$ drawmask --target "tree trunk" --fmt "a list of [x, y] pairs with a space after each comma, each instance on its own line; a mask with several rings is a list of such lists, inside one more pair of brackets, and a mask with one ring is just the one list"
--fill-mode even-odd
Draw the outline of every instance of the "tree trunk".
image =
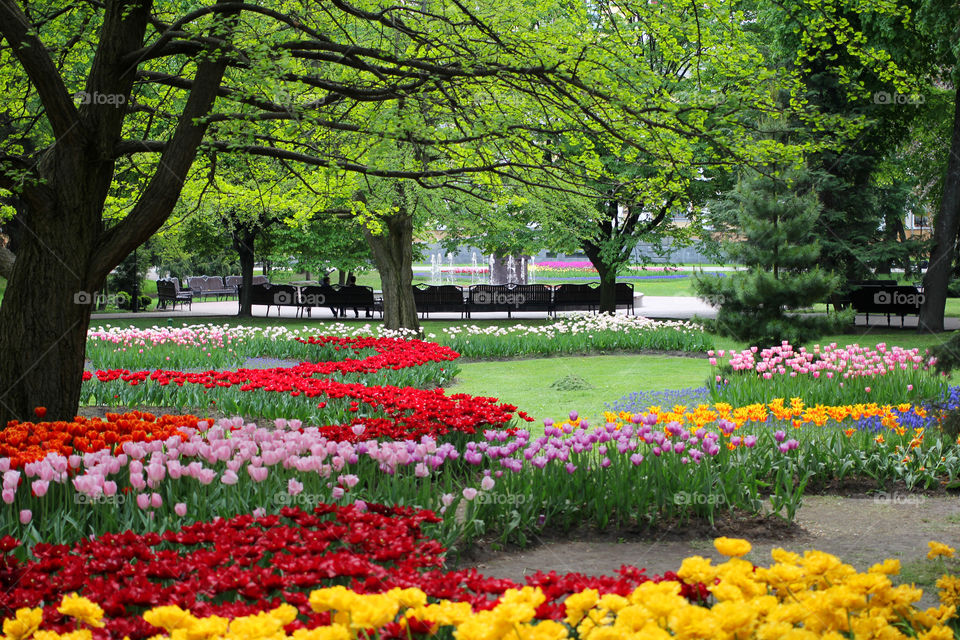
[[[36, 420], [33, 409], [37, 406], [47, 407], [46, 420], [72, 420], [78, 407], [87, 333], [92, 309], [102, 282], [90, 282], [85, 279], [92, 246], [80, 216], [63, 211], [62, 215], [48, 215], [40, 222], [35, 215], [26, 223], [37, 235], [24, 234], [0, 309], [0, 429], [10, 420]], [[53, 255], [47, 247], [57, 247], [58, 251]]]
[[246, 230], [234, 230], [233, 235], [234, 248], [238, 250], [242, 282], [239, 298], [239, 308], [238, 317], [252, 317], [252, 290], [251, 292], [255, 258], [255, 232]]
[[600, 301], [599, 312], [616, 314], [616, 269], [602, 263], [595, 265], [600, 279]]
[[383, 217], [385, 233], [381, 235], [374, 235], [365, 228], [364, 234], [370, 247], [373, 258], [380, 275], [383, 295], [384, 317], [384, 326], [388, 329], [408, 328], [422, 333], [417, 314], [412, 288], [413, 273], [412, 269], [413, 219], [411, 215], [401, 212]]
[[953, 130], [941, 205], [934, 224], [933, 244], [929, 265], [923, 280], [925, 300], [921, 308], [918, 326], [919, 332], [939, 332], [944, 330], [944, 316], [947, 293], [955, 258], [955, 245], [960, 225], [960, 85], [956, 91]]
[[598, 246], [586, 242], [583, 247], [585, 253], [593, 266], [597, 269], [600, 282], [600, 303], [599, 312], [604, 313], [616, 313], [616, 283], [617, 267], [606, 262], [603, 258], [603, 253]]

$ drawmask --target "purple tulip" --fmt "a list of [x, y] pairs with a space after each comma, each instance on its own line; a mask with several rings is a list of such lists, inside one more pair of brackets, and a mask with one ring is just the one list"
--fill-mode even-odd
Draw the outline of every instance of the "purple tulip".
[[743, 438], [743, 445], [749, 448], [753, 448], [756, 444], [757, 440], [756, 436], [752, 435], [749, 435]]
[[783, 442], [786, 437], [786, 433], [782, 430], [777, 430], [774, 435], [775, 440], [779, 443], [779, 442]]

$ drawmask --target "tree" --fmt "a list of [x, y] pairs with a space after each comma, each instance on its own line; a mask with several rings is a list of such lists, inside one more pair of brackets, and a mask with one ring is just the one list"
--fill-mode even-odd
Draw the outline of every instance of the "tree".
[[[590, 145], [616, 150], [625, 163], [642, 156], [660, 164], [688, 164], [691, 152], [683, 140], [701, 139], [724, 157], [759, 163], [792, 150], [752, 144], [739, 104], [756, 111], [775, 110], [767, 95], [779, 72], [758, 69], [755, 46], [743, 36], [744, 16], [718, 0], [699, 2], [626, 0], [597, 8], [551, 0], [533, 5], [524, 0], [404, 4], [294, 1], [256, 4], [219, 0], [194, 8], [134, 0], [54, 5], [38, 0], [0, 0], [0, 72], [8, 99], [0, 109], [0, 197], [18, 199], [17, 224], [24, 229], [13, 262], [5, 252], [7, 287], [0, 313], [0, 421], [28, 418], [36, 404], [46, 405], [50, 419], [71, 418], [77, 408], [90, 306], [73, 303], [77, 293], [98, 289], [111, 269], [162, 226], [177, 202], [197, 155], [272, 158], [289, 169], [307, 166], [332, 179], [346, 171], [383, 178], [417, 180], [423, 188], [489, 186], [505, 178], [576, 191], [576, 181], [543, 162], [548, 141], [562, 135], [585, 143], [577, 160], [586, 176], [597, 179], [604, 169]], [[736, 100], [724, 107], [698, 99], [697, 91], [678, 100], [653, 79], [646, 52], [637, 48], [646, 33], [657, 40], [656, 59], [672, 59], [712, 89], [728, 91]], [[405, 168], [367, 162], [369, 149], [383, 141], [413, 145], [425, 151], [427, 160]], [[599, 20], [609, 28], [592, 29]]]
[[762, 346], [778, 344], [783, 340], [798, 343], [813, 339], [849, 321], [849, 316], [839, 317], [790, 314], [795, 310], [806, 308], [825, 299], [838, 286], [839, 278], [818, 268], [820, 250], [814, 229], [820, 207], [806, 172], [787, 170], [780, 178], [753, 173], [745, 176], [727, 196], [728, 204], [735, 213], [738, 237], [726, 243], [726, 251], [731, 258], [747, 267], [747, 271], [712, 277], [696, 277], [695, 287], [699, 296], [719, 308], [715, 325], [721, 334]]

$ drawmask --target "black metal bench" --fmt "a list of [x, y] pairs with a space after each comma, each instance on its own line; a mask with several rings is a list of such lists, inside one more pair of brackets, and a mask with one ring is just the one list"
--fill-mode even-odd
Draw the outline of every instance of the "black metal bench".
[[628, 313], [634, 315], [634, 303], [635, 297], [633, 283], [627, 283], [619, 282], [615, 284], [615, 308], [624, 308], [629, 310]]
[[468, 309], [465, 293], [462, 287], [455, 285], [432, 285], [420, 284], [413, 286], [413, 296], [417, 310], [423, 318], [432, 312], [459, 312], [462, 318], [467, 317]]
[[382, 303], [375, 298], [373, 288], [368, 286], [354, 285], [345, 285], [333, 288], [331, 299], [327, 306], [332, 306], [338, 309], [341, 317], [343, 317], [347, 308], [359, 309], [363, 308], [367, 317], [371, 316], [374, 312], [383, 313]]
[[599, 283], [591, 283], [589, 284], [561, 284], [554, 287], [554, 292], [553, 302], [555, 311], [586, 310], [593, 311], [599, 308], [600, 298]]
[[175, 279], [160, 279], [157, 281], [158, 303], [158, 308], [165, 309], [168, 302], [172, 304], [174, 311], [177, 303], [186, 304], [192, 309], [193, 292], [189, 290], [180, 291], [179, 286], [179, 282]]
[[915, 286], [905, 285], [897, 286], [895, 281], [883, 281], [894, 284], [867, 284], [851, 290], [849, 295], [851, 305], [858, 313], [865, 313], [867, 324], [871, 313], [885, 315], [889, 326], [892, 315], [899, 315], [901, 319], [901, 327], [904, 327], [905, 315], [918, 315], [926, 296]]
[[[276, 305], [279, 317], [280, 307], [291, 306], [301, 310], [300, 300], [298, 288], [291, 285], [265, 283], [267, 284], [254, 284], [250, 287], [251, 307], [258, 305], [267, 306], [266, 316], [269, 316], [269, 308]], [[238, 287], [239, 299], [242, 299], [243, 285]]]

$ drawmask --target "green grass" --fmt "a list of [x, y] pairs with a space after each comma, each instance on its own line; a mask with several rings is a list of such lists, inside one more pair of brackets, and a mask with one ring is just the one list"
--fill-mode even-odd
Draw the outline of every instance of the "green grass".
[[905, 584], [913, 584], [917, 587], [922, 589], [924, 593], [937, 594], [936, 581], [945, 574], [956, 575], [960, 570], [960, 563], [955, 559], [936, 558], [934, 559], [923, 559], [902, 564], [900, 574], [893, 579], [894, 585]]
[[[555, 419], [566, 417], [573, 409], [588, 420], [599, 421], [608, 404], [636, 391], [663, 390], [702, 386], [711, 372], [706, 358], [626, 355], [614, 356], [565, 357], [497, 362], [462, 363], [461, 372], [447, 392], [496, 397], [502, 402], [514, 404], [531, 415], [542, 425], [542, 419], [548, 417]], [[564, 391], [550, 386], [566, 376], [579, 376], [594, 388]]]

